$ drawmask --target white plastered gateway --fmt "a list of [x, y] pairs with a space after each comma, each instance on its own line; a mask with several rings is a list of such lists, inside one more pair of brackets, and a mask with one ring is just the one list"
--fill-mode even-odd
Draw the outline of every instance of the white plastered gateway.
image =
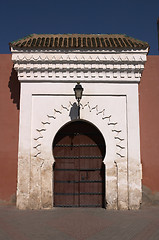
[[107, 209], [138, 209], [142, 200], [142, 189], [141, 185], [142, 173], [142, 168], [140, 158], [139, 114], [138, 99], [138, 85], [144, 66], [148, 49], [122, 49], [100, 50], [82, 49], [78, 50], [72, 49], [62, 50], [32, 49], [28, 50], [11, 47], [14, 66], [18, 73], [18, 78], [21, 83], [20, 116], [19, 133], [18, 179], [17, 188], [17, 207], [21, 209], [32, 208], [30, 209], [52, 208], [54, 191], [53, 186], [53, 173], [52, 167], [55, 160], [52, 151], [52, 145], [54, 137], [60, 128], [65, 124], [77, 118], [75, 109], [76, 101], [73, 90], [77, 82], [80, 82], [84, 90], [81, 102], [81, 119], [86, 120], [94, 124], [100, 131], [103, 135], [106, 145], [106, 155], [104, 160], [105, 168], [105, 197], [107, 205]]

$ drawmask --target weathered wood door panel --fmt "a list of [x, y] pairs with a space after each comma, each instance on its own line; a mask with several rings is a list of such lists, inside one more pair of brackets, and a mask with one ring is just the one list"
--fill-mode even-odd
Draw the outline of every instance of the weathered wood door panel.
[[54, 141], [53, 148], [53, 153], [55, 158], [54, 173], [54, 206], [77, 207], [100, 207], [104, 206], [105, 187], [104, 186], [105, 181], [104, 178], [105, 173], [104, 168], [103, 160], [105, 153], [105, 145], [104, 140], [99, 130], [92, 125], [86, 122], [82, 121], [76, 121], [67, 125], [60, 130], [57, 134]]

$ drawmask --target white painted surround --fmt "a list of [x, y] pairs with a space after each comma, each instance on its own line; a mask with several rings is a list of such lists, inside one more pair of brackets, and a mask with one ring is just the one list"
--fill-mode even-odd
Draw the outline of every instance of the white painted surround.
[[106, 190], [106, 201], [107, 209], [138, 209], [142, 200], [142, 191], [141, 187], [142, 169], [140, 158], [139, 114], [138, 101], [138, 85], [144, 66], [146, 59], [147, 50], [84, 50], [29, 50], [31, 51], [11, 49], [14, 66], [18, 73], [18, 78], [21, 83], [20, 117], [19, 134], [18, 178], [17, 189], [17, 207], [21, 209], [32, 208], [30, 209], [53, 208], [53, 170], [54, 157], [52, 151], [52, 145], [54, 137], [59, 129], [66, 123], [77, 118], [76, 105], [73, 89], [76, 83], [80, 82], [84, 90], [81, 102], [81, 119], [86, 120], [94, 124], [102, 133], [106, 143], [106, 155], [104, 161], [106, 168], [105, 186]]

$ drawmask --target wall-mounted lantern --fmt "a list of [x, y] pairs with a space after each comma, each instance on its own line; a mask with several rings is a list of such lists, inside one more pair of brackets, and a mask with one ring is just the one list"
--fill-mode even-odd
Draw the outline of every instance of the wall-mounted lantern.
[[77, 83], [74, 89], [75, 95], [75, 97], [78, 103], [78, 119], [80, 119], [80, 101], [82, 98], [82, 94], [84, 89], [82, 87], [80, 83]]

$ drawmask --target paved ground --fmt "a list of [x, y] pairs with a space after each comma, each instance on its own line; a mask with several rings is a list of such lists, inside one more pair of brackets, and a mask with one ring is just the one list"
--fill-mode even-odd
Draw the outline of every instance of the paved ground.
[[24, 210], [26, 211], [19, 210], [14, 207], [0, 207], [0, 240], [71, 240], [144, 240], [159, 240], [159, 207], [144, 208], [144, 209], [137, 211], [109, 211], [104, 209], [82, 208], [56, 208], [52, 210]]

